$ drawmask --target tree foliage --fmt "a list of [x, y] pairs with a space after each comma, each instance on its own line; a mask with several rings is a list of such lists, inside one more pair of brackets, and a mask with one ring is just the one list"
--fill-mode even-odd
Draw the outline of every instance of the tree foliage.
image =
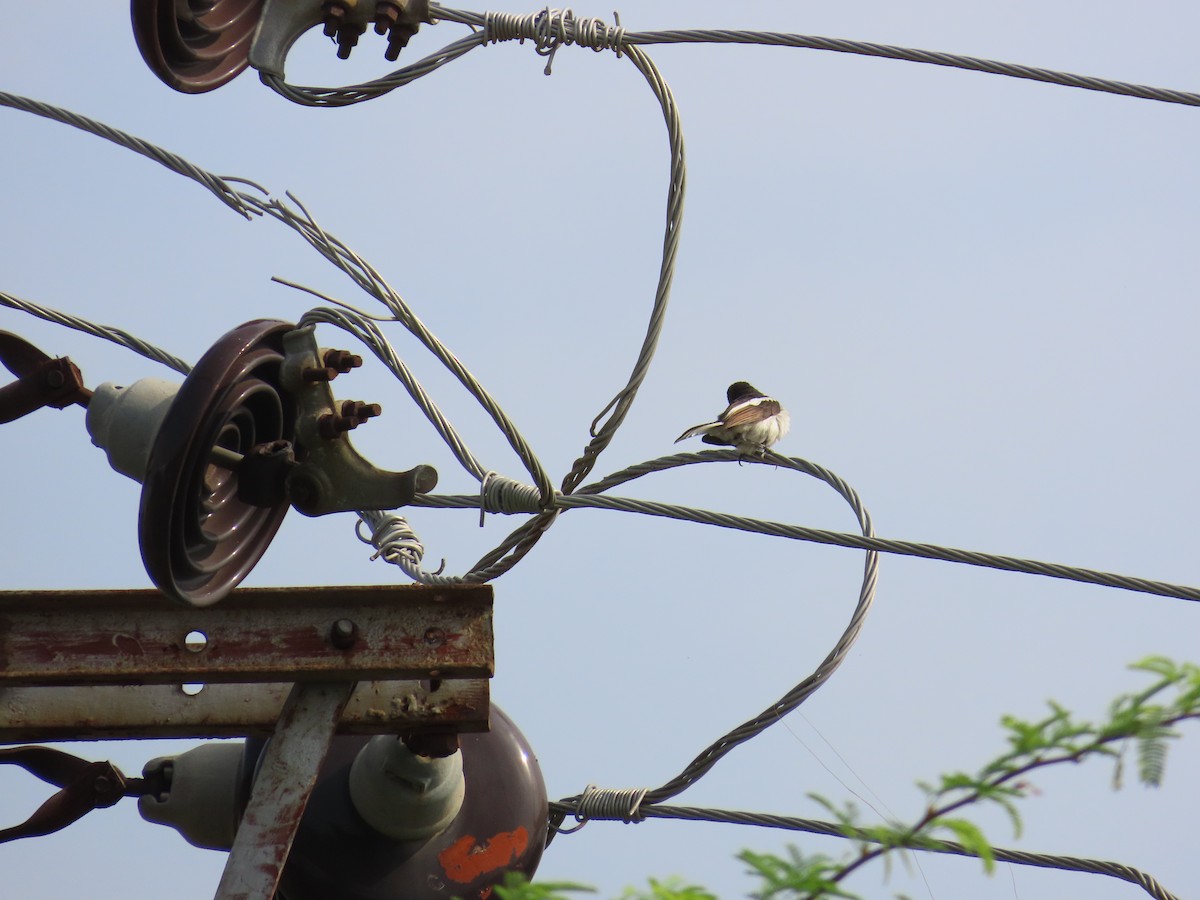
[[[995, 870], [995, 849], [979, 827], [959, 813], [973, 805], [996, 805], [1006, 813], [1018, 838], [1023, 826], [1017, 803], [1030, 789], [1025, 777], [1036, 769], [1103, 756], [1115, 761], [1113, 787], [1121, 787], [1127, 746], [1135, 747], [1138, 780], [1146, 786], [1159, 787], [1163, 781], [1168, 743], [1178, 737], [1177, 723], [1200, 716], [1200, 667], [1155, 656], [1143, 660], [1129, 667], [1153, 679], [1142, 691], [1117, 697], [1110, 705], [1106, 719], [1095, 723], [1082, 720], [1051, 700], [1047, 714], [1031, 722], [1007, 715], [1001, 720], [1008, 750], [973, 772], [947, 772], [933, 782], [917, 782], [925, 798], [924, 813], [912, 823], [864, 824], [854, 803], [839, 804], [815, 793], [808, 796], [832, 818], [838, 832], [852, 844], [844, 858], [805, 854], [791, 846], [786, 856], [745, 850], [737, 856], [758, 883], [750, 895], [756, 900], [816, 900], [820, 898], [859, 898], [843, 886], [844, 880], [863, 866], [901, 850], [946, 849], [948, 841], [980, 860], [986, 875]], [[567, 893], [595, 892], [593, 888], [569, 883], [531, 884], [512, 874], [494, 893], [499, 900], [568, 900]], [[628, 888], [617, 900], [717, 900], [709, 891], [674, 878], [663, 882], [651, 879], [646, 890]]]

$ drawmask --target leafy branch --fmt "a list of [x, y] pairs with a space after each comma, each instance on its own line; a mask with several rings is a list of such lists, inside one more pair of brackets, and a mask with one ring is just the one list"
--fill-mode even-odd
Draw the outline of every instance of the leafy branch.
[[[758, 824], [842, 837], [854, 843], [854, 853], [842, 860], [788, 848], [788, 857], [745, 850], [738, 857], [761, 884], [751, 895], [756, 900], [814, 900], [831, 897], [861, 900], [842, 885], [853, 872], [880, 858], [886, 863], [896, 851], [915, 850], [976, 856], [987, 874], [994, 871], [997, 860], [1108, 875], [1136, 884], [1158, 899], [1172, 900], [1173, 896], [1149, 875], [1118, 863], [1006, 850], [992, 845], [977, 825], [959, 815], [964, 808], [979, 803], [998, 805], [1008, 816], [1018, 837], [1023, 825], [1016, 803], [1032, 789], [1025, 777], [1039, 769], [1098, 756], [1114, 759], [1114, 788], [1121, 785], [1127, 748], [1135, 747], [1138, 779], [1145, 785], [1161, 786], [1169, 741], [1178, 737], [1177, 723], [1200, 716], [1200, 667], [1151, 656], [1129, 667], [1155, 678], [1143, 691], [1121, 696], [1111, 703], [1106, 718], [1098, 724], [1079, 720], [1058, 704], [1050, 702], [1048, 715], [1030, 723], [1009, 715], [1000, 720], [1009, 742], [1006, 752], [974, 772], [944, 773], [936, 784], [918, 783], [925, 796], [925, 812], [913, 823], [861, 824], [857, 808], [851, 802], [840, 806], [820, 796], [808, 795], [834, 819], [833, 823], [769, 815], [651, 805], [642, 809], [644, 816]], [[494, 889], [498, 900], [566, 900], [563, 893], [593, 890], [574, 884], [529, 884], [517, 875]], [[627, 890], [618, 900], [714, 900], [706, 890], [676, 881], [658, 882], [651, 879], [649, 891]]]
[[[1097, 724], [1074, 719], [1069, 711], [1050, 701], [1050, 714], [1031, 723], [1006, 715], [1001, 723], [1008, 733], [1009, 750], [974, 773], [957, 772], [943, 775], [936, 784], [918, 783], [926, 797], [925, 813], [912, 825], [859, 826], [853, 805], [841, 808], [820, 797], [812, 797], [833, 815], [843, 835], [857, 844], [856, 857], [831, 869], [827, 858], [810, 863], [799, 875], [798, 884], [810, 874], [827, 882], [790, 896], [810, 898], [851, 896], [838, 887], [852, 872], [898, 849], [933, 850], [946, 849], [949, 835], [968, 853], [980, 858], [986, 873], [994, 872], [996, 852], [976, 824], [953, 814], [977, 802], [995, 804], [1006, 812], [1018, 837], [1023, 825], [1015, 802], [1030, 789], [1025, 777], [1038, 769], [1097, 756], [1111, 757], [1118, 763], [1114, 784], [1119, 786], [1124, 754], [1113, 745], [1133, 743], [1137, 746], [1139, 780], [1152, 787], [1161, 785], [1168, 741], [1179, 736], [1173, 725], [1200, 716], [1200, 667], [1151, 656], [1129, 668], [1158, 677], [1143, 691], [1118, 697], [1110, 706], [1107, 719]], [[763, 871], [743, 854], [756, 875]], [[777, 896], [769, 890], [758, 897]]]

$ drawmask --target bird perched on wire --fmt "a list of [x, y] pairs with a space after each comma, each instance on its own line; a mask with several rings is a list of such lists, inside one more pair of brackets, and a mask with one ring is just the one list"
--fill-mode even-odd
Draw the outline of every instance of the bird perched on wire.
[[703, 441], [710, 444], [733, 446], [742, 454], [760, 456], [789, 431], [790, 417], [778, 401], [762, 393], [747, 382], [739, 381], [730, 385], [727, 391], [728, 406], [716, 420], [689, 428], [675, 442], [679, 442], [698, 435], [703, 435]]

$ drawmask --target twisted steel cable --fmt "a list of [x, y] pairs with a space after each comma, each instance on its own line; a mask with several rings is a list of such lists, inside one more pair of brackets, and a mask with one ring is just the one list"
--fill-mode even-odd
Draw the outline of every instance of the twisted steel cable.
[[185, 375], [192, 369], [188, 363], [148, 342], [124, 330], [111, 326], [97, 324], [82, 318], [22, 299], [6, 292], [0, 291], [0, 304], [34, 316], [50, 322], [107, 340]]
[[[820, 820], [732, 810], [692, 807], [650, 805], [640, 807], [638, 820], [652, 818], [758, 826], [837, 837], [847, 837], [846, 826]], [[1152, 876], [1128, 865], [1097, 859], [1020, 851], [992, 847], [995, 860], [1017, 865], [1057, 869], [1108, 876], [1136, 885], [1156, 900], [1181, 900], [1178, 896], [1165, 888]], [[927, 844], [909, 849], [979, 858], [977, 854], [957, 842], [931, 840]], [[591, 808], [588, 813], [588, 819], [636, 821], [620, 809]], [[551, 804], [552, 814], [559, 819], [576, 814], [579, 804], [564, 801]], [[875, 842], [868, 831], [854, 831], [853, 836], [856, 840]]]
[[80, 129], [137, 153], [205, 186], [221, 201], [245, 218], [251, 218], [252, 212], [242, 201], [240, 196], [226, 180], [194, 165], [185, 159], [152, 143], [98, 121], [63, 108], [22, 96], [0, 91], [0, 105], [29, 113]]
[[667, 44], [732, 44], [786, 47], [826, 51], [940, 66], [1172, 104], [1200, 106], [1200, 94], [945, 52], [811, 35], [765, 31], [728, 29], [683, 29], [635, 31], [609, 26], [600, 20], [576, 17], [572, 11], [548, 8], [531, 15], [465, 11], [431, 3], [433, 20], [467, 25], [477, 30], [422, 60], [379, 79], [347, 87], [323, 88], [293, 86], [269, 75], [263, 80], [285, 97], [299, 104], [340, 106], [374, 99], [427, 74], [477, 47], [501, 41], [532, 41], [540, 54], [551, 57], [559, 46], [573, 44], [598, 51], [607, 50], [626, 55], [634, 47]]

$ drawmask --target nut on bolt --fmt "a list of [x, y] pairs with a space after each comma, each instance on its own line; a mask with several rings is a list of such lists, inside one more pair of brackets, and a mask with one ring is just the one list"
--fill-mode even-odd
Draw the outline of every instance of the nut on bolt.
[[347, 22], [346, 17], [349, 10], [349, 6], [346, 0], [327, 0], [322, 4], [323, 26], [323, 32], [325, 36], [334, 38], [338, 46], [337, 56], [341, 59], [347, 59], [361, 34], [365, 31], [365, 25], [361, 25]]
[[322, 5], [323, 21], [323, 34], [328, 37], [336, 37], [338, 31], [344, 22], [347, 9], [345, 3], [340, 0], [328, 0]]
[[330, 641], [336, 649], [348, 650], [356, 643], [359, 633], [357, 624], [349, 619], [343, 618], [335, 621], [331, 627], [330, 636]]
[[367, 403], [360, 401], [344, 401], [341, 407], [342, 416], [355, 419], [359, 425], [363, 424], [369, 419], [379, 416], [382, 410], [381, 405], [376, 403]]
[[374, 28], [376, 34], [382, 35], [395, 25], [401, 14], [400, 6], [393, 0], [379, 0], [376, 6]]
[[362, 357], [345, 350], [337, 349], [331, 349], [324, 352], [322, 361], [327, 368], [333, 369], [337, 372], [343, 374], [348, 373], [351, 369], [361, 367], [363, 362]]
[[312, 366], [304, 368], [300, 374], [305, 382], [329, 382], [336, 378], [338, 374], [346, 374], [352, 369], [362, 366], [362, 357], [345, 350], [325, 350], [322, 359], [322, 366]]
[[332, 440], [344, 433], [354, 429], [363, 424], [369, 419], [381, 414], [381, 405], [348, 400], [341, 403], [340, 414], [328, 413], [317, 420], [318, 432], [323, 439]]

